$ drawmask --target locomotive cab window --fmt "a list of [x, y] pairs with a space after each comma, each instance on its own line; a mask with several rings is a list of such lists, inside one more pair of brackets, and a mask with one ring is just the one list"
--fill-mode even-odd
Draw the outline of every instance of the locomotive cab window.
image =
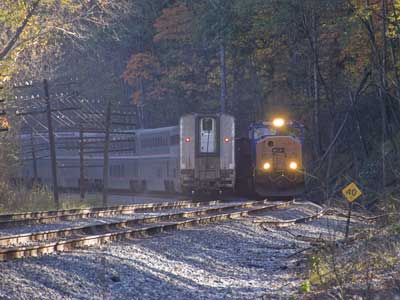
[[[260, 139], [267, 136], [276, 136], [277, 134], [277, 130], [274, 128], [262, 127], [260, 128], [256, 128], [254, 131], [254, 138], [258, 139]], [[250, 134], [250, 138], [253, 138], [251, 135]]]
[[217, 144], [216, 119], [214, 118], [206, 117], [200, 119], [200, 143], [199, 145], [200, 149], [200, 153], [215, 153], [217, 150]]

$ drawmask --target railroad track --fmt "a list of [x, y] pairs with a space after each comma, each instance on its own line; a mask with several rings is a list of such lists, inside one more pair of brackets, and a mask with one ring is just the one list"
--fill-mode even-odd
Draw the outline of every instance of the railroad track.
[[[5, 236], [0, 238], [0, 261], [4, 261], [18, 258], [36, 256], [62, 251], [69, 251], [73, 249], [126, 239], [133, 239], [158, 233], [171, 230], [177, 230], [201, 224], [220, 221], [232, 218], [244, 217], [262, 211], [289, 207], [293, 202], [288, 202], [272, 204], [267, 201], [249, 201], [237, 204], [228, 204], [221, 206], [196, 209], [192, 211], [163, 214], [156, 216], [144, 217], [115, 222], [110, 222], [86, 226], [74, 227], [48, 231], [43, 231]], [[205, 202], [195, 203], [181, 203], [181, 205], [199, 205]], [[152, 207], [165, 207], [160, 204]], [[218, 202], [212, 201], [208, 203]], [[170, 207], [173, 203], [169, 203]]]
[[4, 228], [16, 226], [56, 223], [62, 221], [71, 221], [88, 218], [108, 217], [144, 212], [165, 210], [183, 208], [190, 208], [215, 205], [225, 203], [225, 201], [216, 200], [214, 201], [180, 201], [174, 202], [154, 203], [123, 205], [108, 207], [87, 208], [81, 209], [56, 210], [52, 211], [42, 211], [0, 215], [0, 228]]

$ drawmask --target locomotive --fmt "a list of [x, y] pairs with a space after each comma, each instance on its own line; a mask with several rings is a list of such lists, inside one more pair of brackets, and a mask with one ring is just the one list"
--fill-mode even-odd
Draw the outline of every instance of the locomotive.
[[304, 128], [300, 123], [292, 121], [287, 123], [283, 118], [277, 118], [270, 122], [258, 122], [251, 125], [249, 129], [249, 138], [238, 139], [237, 154], [237, 183], [238, 189], [247, 192], [251, 191], [260, 196], [265, 197], [290, 197], [300, 195], [304, 190], [304, 167], [302, 157], [302, 149]]

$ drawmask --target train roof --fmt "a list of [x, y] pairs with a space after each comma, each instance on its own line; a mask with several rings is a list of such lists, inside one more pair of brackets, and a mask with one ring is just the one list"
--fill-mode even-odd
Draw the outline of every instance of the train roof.
[[[114, 134], [139, 134], [154, 133], [167, 131], [174, 130], [178, 130], [179, 126], [175, 125], [177, 126], [172, 126], [156, 128], [142, 129], [136, 129], [124, 130], [112, 131], [109, 133]], [[55, 134], [57, 138], [64, 138], [79, 137], [79, 131], [77, 130], [73, 130], [69, 131], [56, 131]], [[85, 136], [89, 136], [103, 135], [106, 133], [99, 131], [85, 131]], [[47, 133], [43, 133], [39, 132], [40, 133], [34, 133], [33, 136], [41, 136], [45, 135], [47, 138]], [[32, 136], [29, 134], [24, 133], [24, 134], [19, 135], [23, 138], [29, 138]]]
[[133, 130], [130, 132], [137, 133], [152, 133], [164, 131], [168, 131], [176, 129], [179, 129], [179, 127], [177, 124], [176, 126], [172, 126], [156, 128], [144, 129], [139, 129]]
[[201, 113], [194, 112], [190, 112], [192, 113], [187, 113], [182, 115], [181, 118], [187, 116], [219, 116], [223, 115], [230, 116], [234, 116], [228, 113], [212, 112], [199, 112]]

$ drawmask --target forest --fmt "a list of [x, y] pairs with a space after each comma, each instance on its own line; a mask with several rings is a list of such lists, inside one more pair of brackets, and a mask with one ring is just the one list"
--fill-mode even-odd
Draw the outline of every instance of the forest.
[[[367, 299], [372, 299], [369, 288], [380, 273], [388, 276], [378, 282], [391, 282], [390, 289], [400, 289], [399, 268], [400, 154], [400, 0], [62, 0], [0, 0], [0, 212], [61, 208], [53, 205], [51, 190], [39, 185], [19, 186], [13, 181], [28, 152], [23, 154], [18, 136], [43, 132], [42, 119], [28, 115], [42, 113], [45, 107], [37, 104], [44, 86], [48, 99], [76, 99], [70, 105], [81, 104], [100, 112], [117, 108], [120, 116], [135, 116], [135, 128], [145, 129], [178, 125], [180, 116], [192, 112], [227, 112], [236, 118], [236, 137], [247, 137], [249, 125], [257, 121], [269, 121], [278, 116], [287, 120], [294, 120], [305, 126], [304, 151], [306, 190], [304, 199], [312, 201], [325, 215], [334, 206], [336, 214], [347, 217], [348, 204], [342, 194], [342, 188], [354, 181], [362, 192], [362, 201], [355, 202], [357, 221], [364, 222], [349, 239], [331, 242], [315, 236], [304, 241], [310, 246], [294, 253], [288, 252], [286, 259], [308, 252], [307, 269], [302, 275], [306, 279], [300, 287], [302, 295], [307, 295], [317, 285], [319, 290], [333, 291], [337, 297], [303, 299], [346, 299], [360, 290], [367, 291]], [[48, 104], [47, 111], [51, 123], [52, 111], [75, 108], [52, 108]], [[104, 152], [118, 151], [118, 145], [113, 148], [104, 147]], [[73, 124], [71, 120], [61, 118], [61, 124]], [[108, 176], [108, 164], [104, 163], [104, 178]], [[125, 169], [119, 166], [111, 172], [122, 173]], [[382, 223], [372, 229], [369, 225], [377, 220]], [[291, 234], [290, 238], [298, 242], [301, 237]], [[229, 249], [236, 241], [229, 236]], [[102, 127], [102, 119], [91, 125]], [[285, 270], [288, 265], [279, 265], [276, 269]], [[37, 199], [48, 199], [39, 206]], [[268, 228], [261, 234], [276, 232]], [[125, 140], [128, 148], [133, 140]], [[121, 278], [113, 274], [113, 281]]]

